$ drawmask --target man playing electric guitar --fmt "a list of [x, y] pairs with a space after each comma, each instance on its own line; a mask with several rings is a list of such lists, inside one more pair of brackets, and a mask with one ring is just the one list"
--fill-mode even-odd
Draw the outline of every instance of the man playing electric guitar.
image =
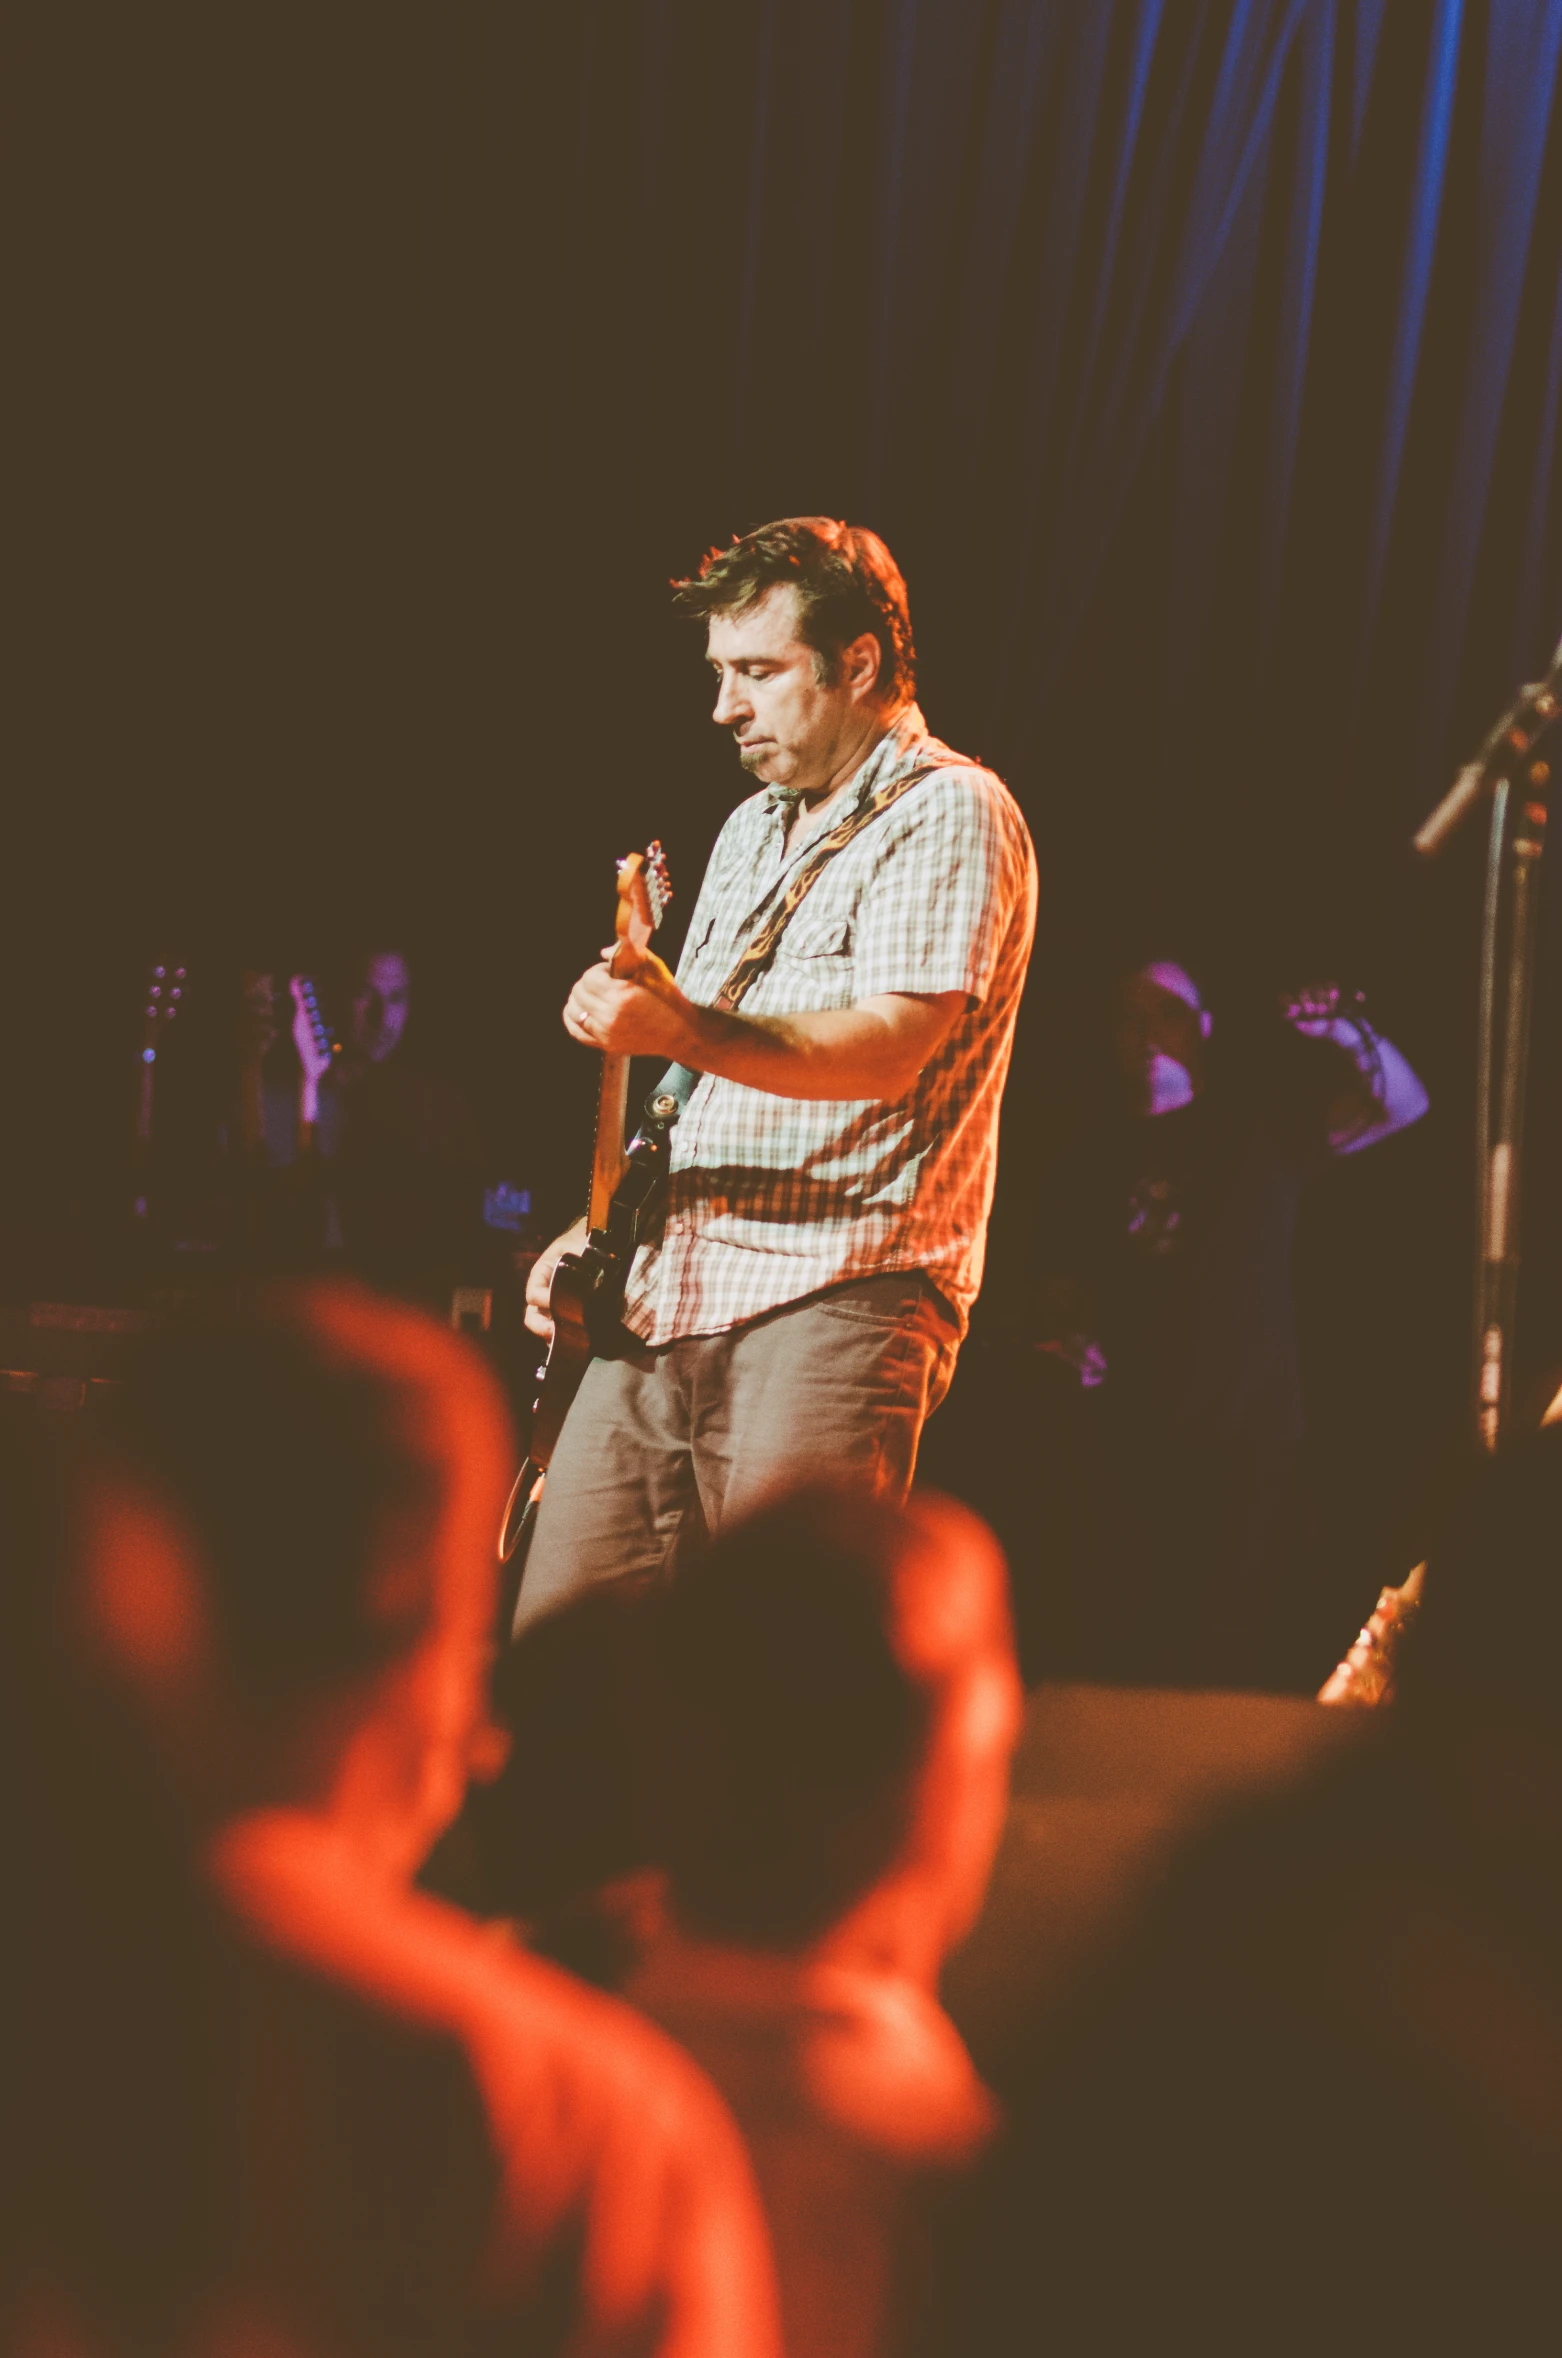
[[[777, 1484], [803, 1473], [844, 1475], [896, 1496], [910, 1484], [923, 1420], [944, 1394], [981, 1274], [1001, 1097], [1035, 918], [1036, 866], [1022, 815], [999, 779], [932, 738], [913, 699], [914, 659], [904, 580], [878, 536], [825, 518], [772, 523], [711, 554], [675, 594], [681, 610], [705, 618], [718, 726], [731, 729], [744, 770], [761, 785], [728, 819], [711, 857], [676, 978], [648, 951], [592, 966], [571, 989], [563, 1017], [572, 1038], [600, 1052], [661, 1057], [702, 1074], [674, 1132], [661, 1231], [637, 1251], [625, 1298], [623, 1349], [590, 1363], [553, 1455], [520, 1594], [518, 1628], [588, 1584], [660, 1570], [688, 1518], [715, 1531]], [[544, 1336], [557, 1258], [584, 1243], [583, 1223], [541, 1256], [528, 1289], [528, 1324]]]

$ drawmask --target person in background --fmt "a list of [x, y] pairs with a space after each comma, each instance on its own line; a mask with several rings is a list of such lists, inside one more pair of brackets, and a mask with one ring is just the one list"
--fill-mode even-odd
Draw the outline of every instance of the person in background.
[[118, 1688], [130, 1696], [165, 1771], [227, 1929], [229, 1961], [210, 2005], [217, 2162], [208, 2192], [212, 2284], [252, 2331], [247, 2347], [375, 2353], [524, 2349], [776, 2355], [773, 2283], [746, 2159], [720, 2102], [690, 2061], [626, 2009], [495, 1940], [458, 1912], [410, 1888], [419, 1863], [460, 1806], [470, 1765], [489, 1743], [484, 1684], [496, 1604], [492, 1535], [510, 1464], [508, 1427], [492, 1381], [471, 1348], [417, 1313], [340, 1284], [313, 1285], [209, 1309], [151, 1341], [96, 1455], [80, 1508], [81, 1615]]
[[[325, 1254], [380, 1285], [399, 1291], [437, 1290], [481, 1253], [484, 1209], [479, 1138], [467, 1100], [454, 1085], [422, 1068], [404, 1047], [414, 988], [410, 960], [403, 949], [384, 947], [354, 952], [319, 987], [301, 973], [290, 976], [291, 1038], [298, 1062], [286, 1079], [268, 1077], [258, 1089], [262, 1152], [272, 1170], [286, 1173], [285, 1258], [306, 1262]], [[253, 991], [246, 1002], [244, 1032], [255, 1067], [275, 1037], [268, 977], [251, 977], [264, 988], [262, 1014]]]
[[652, 1850], [666, 1871], [662, 1898], [647, 1905], [627, 1993], [704, 2063], [748, 2137], [775, 2242], [787, 2348], [812, 2358], [859, 2358], [920, 2348], [930, 2325], [940, 2215], [993, 2128], [994, 2107], [937, 1995], [940, 1969], [979, 1911], [1004, 1815], [1020, 1706], [1003, 1559], [985, 1525], [949, 1500], [918, 1493], [904, 1509], [850, 1490], [825, 1487], [782, 1496], [721, 1536], [653, 1606], [659, 1697], [649, 1781], [655, 1796]]
[[1116, 1103], [1053, 1174], [1041, 1204], [1036, 1343], [1090, 1396], [1094, 1477], [1112, 1522], [1094, 1527], [1099, 1554], [1082, 1577], [1095, 1593], [1084, 1667], [1099, 1674], [1196, 1685], [1263, 1681], [1292, 1538], [1304, 1411], [1291, 1271], [1298, 1216], [1306, 1182], [1332, 1158], [1357, 1154], [1421, 1119], [1428, 1095], [1402, 1053], [1332, 984], [1286, 996], [1276, 1021], [1242, 1054], [1221, 1055], [1221, 1037], [1199, 984], [1182, 963], [1148, 960], [1119, 977], [1112, 1000], [1111, 1057]]

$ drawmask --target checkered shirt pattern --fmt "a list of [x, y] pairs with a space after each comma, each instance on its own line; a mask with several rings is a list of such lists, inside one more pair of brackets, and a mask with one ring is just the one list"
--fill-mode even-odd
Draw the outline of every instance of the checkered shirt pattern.
[[[894, 1270], [924, 1269], [964, 1322], [980, 1284], [996, 1160], [999, 1111], [1035, 920], [1036, 868], [1025, 820], [1000, 779], [930, 737], [913, 706], [868, 757], [831, 821], [913, 766], [939, 765], [832, 857], [786, 928], [774, 963], [742, 1001], [745, 1016], [841, 1009], [878, 994], [964, 991], [972, 1002], [906, 1095], [895, 1101], [798, 1101], [705, 1075], [674, 1132], [662, 1233], [638, 1251], [627, 1290], [624, 1323], [649, 1346], [723, 1331], [840, 1282]], [[720, 833], [691, 921], [677, 980], [694, 1002], [710, 1005], [817, 831], [783, 842], [792, 797], [769, 787], [740, 804]]]

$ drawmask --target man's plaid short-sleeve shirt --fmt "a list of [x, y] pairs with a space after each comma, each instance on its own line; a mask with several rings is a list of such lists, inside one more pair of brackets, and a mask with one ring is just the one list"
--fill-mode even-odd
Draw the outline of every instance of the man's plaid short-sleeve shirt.
[[[996, 1161], [999, 1110], [1035, 920], [1036, 868], [1025, 820], [1000, 779], [931, 738], [913, 706], [870, 755], [831, 821], [913, 766], [938, 765], [829, 860], [786, 928], [774, 963], [742, 1001], [745, 1016], [841, 1009], [878, 994], [965, 992], [970, 1003], [907, 1094], [896, 1101], [796, 1101], [708, 1075], [700, 1080], [675, 1131], [662, 1233], [638, 1252], [627, 1292], [624, 1323], [648, 1345], [723, 1331], [837, 1283], [889, 1271], [923, 1269], [964, 1320], [979, 1288]], [[811, 830], [784, 844], [791, 797], [769, 787], [737, 807], [716, 843], [690, 925], [677, 980], [695, 1003], [710, 1005], [809, 846]]]

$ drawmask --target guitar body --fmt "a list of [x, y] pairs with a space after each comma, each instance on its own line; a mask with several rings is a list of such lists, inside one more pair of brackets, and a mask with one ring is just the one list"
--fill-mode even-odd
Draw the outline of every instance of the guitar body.
[[590, 1358], [612, 1355], [623, 1330], [619, 1324], [629, 1272], [650, 1212], [659, 1196], [668, 1152], [666, 1134], [646, 1128], [621, 1157], [622, 1170], [602, 1227], [593, 1229], [582, 1252], [562, 1255], [555, 1269], [548, 1303], [555, 1331], [541, 1375], [533, 1416], [530, 1455], [545, 1467]]
[[[581, 1251], [560, 1256], [548, 1296], [554, 1332], [537, 1380], [526, 1460], [516, 1478], [499, 1532], [500, 1561], [515, 1564], [502, 1606], [502, 1624], [512, 1609], [542, 1480], [590, 1359], [613, 1352], [627, 1279], [647, 1213], [658, 1192], [668, 1153], [667, 1127], [649, 1121], [626, 1148], [629, 1058], [609, 1055], [602, 1059], [588, 1214], [588, 1241]], [[630, 954], [645, 951], [672, 895], [660, 844], [653, 843], [645, 855], [633, 854], [619, 864], [616, 940]]]
[[556, 1268], [549, 1296], [549, 1309], [554, 1328], [534, 1403], [529, 1448], [530, 1459], [541, 1468], [550, 1462], [561, 1428], [591, 1359], [606, 1348], [621, 1305], [627, 1273], [589, 1242], [582, 1254], [563, 1254]]

